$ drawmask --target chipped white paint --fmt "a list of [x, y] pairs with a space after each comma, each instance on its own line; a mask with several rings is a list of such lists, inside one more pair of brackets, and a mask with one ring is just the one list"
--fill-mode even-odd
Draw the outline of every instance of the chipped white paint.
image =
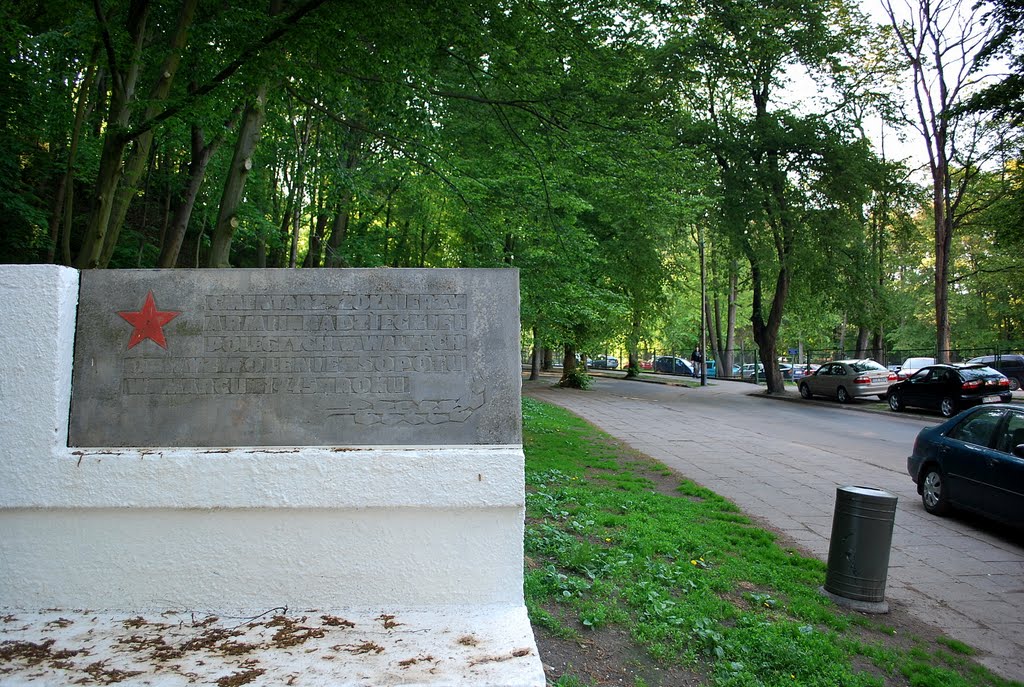
[[373, 610], [337, 612], [310, 610], [269, 609], [257, 616], [227, 617], [176, 611], [145, 615], [69, 612], [17, 613], [0, 618], [0, 640], [9, 658], [0, 667], [0, 680], [5, 686], [28, 685], [36, 687], [119, 682], [124, 684], [174, 687], [198, 684], [245, 684], [253, 687], [287, 685], [297, 687], [391, 685], [501, 685], [505, 687], [532, 687], [545, 684], [524, 609], [483, 610], [471, 607], [450, 613]]
[[[0, 530], [0, 607], [26, 614], [41, 608], [87, 608], [134, 613], [172, 608], [224, 611], [278, 607], [334, 609], [367, 608], [426, 613], [451, 620], [466, 615], [517, 637], [530, 635], [522, 598], [524, 490], [522, 448], [513, 446], [424, 449], [390, 448], [202, 449], [68, 449], [67, 445], [78, 272], [56, 266], [0, 266]], [[443, 680], [444, 684], [544, 684], [534, 647], [529, 681]], [[396, 682], [361, 681], [354, 675], [330, 684], [400, 684]], [[425, 632], [424, 642], [441, 641], [433, 632]]]

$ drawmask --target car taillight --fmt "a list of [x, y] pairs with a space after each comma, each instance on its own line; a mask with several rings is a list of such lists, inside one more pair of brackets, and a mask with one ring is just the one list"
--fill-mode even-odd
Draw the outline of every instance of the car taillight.
[[894, 382], [898, 380], [899, 378], [897, 374], [895, 373], [890, 372], [888, 376], [888, 381], [890, 382]]
[[983, 383], [979, 380], [970, 380], [972, 381], [967, 381], [962, 384], [962, 390], [971, 390], [979, 388]]
[[1003, 378], [997, 381], [997, 383], [999, 387], [1004, 387], [1009, 388], [1010, 384], [1009, 385], [1009, 381], [1007, 378]]
[[854, 379], [853, 382], [855, 384], [870, 384], [871, 380], [869, 376], [863, 375]]

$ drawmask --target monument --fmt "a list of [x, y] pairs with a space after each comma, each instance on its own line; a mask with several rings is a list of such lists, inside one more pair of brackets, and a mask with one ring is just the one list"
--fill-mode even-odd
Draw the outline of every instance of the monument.
[[0, 484], [0, 606], [10, 622], [0, 623], [0, 641], [18, 649], [0, 668], [0, 683], [65, 684], [97, 671], [171, 684], [195, 679], [243, 684], [393, 684], [544, 685], [544, 678], [522, 599], [524, 490], [521, 436], [517, 273], [513, 270], [160, 270], [83, 272], [52, 266], [0, 266]]

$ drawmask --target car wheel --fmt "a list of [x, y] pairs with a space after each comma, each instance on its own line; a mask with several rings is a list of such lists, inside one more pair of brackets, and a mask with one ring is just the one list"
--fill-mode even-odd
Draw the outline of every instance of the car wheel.
[[1015, 377], [1009, 377], [1010, 389], [1012, 391], [1018, 391], [1021, 387], [1021, 382], [1019, 378]]
[[840, 403], [850, 403], [851, 398], [847, 390], [841, 385], [837, 390], [837, 398]]
[[807, 399], [811, 399], [813, 395], [810, 390], [807, 384], [799, 384], [799, 391], [802, 398]]
[[945, 487], [944, 476], [936, 466], [930, 465], [925, 469], [923, 478], [921, 482], [922, 490], [922, 501], [926, 511], [935, 515], [945, 515], [949, 510], [949, 505]]
[[904, 404], [901, 397], [899, 393], [893, 393], [888, 396], [888, 402], [890, 409], [896, 412], [901, 412], [904, 408]]
[[946, 397], [942, 399], [940, 406], [940, 411], [943, 416], [948, 418], [956, 414], [956, 405], [955, 400], [949, 397]]

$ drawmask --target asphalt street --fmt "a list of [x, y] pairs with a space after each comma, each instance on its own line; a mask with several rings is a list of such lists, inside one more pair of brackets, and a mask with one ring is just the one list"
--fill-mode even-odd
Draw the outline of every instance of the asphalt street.
[[1024, 682], [1024, 535], [964, 514], [941, 518], [927, 514], [906, 469], [906, 457], [920, 428], [943, 420], [939, 415], [863, 411], [863, 403], [845, 407], [833, 402], [805, 402], [793, 391], [792, 402], [766, 397], [761, 388], [740, 382], [716, 382], [705, 387], [687, 388], [600, 377], [589, 392], [552, 388], [553, 377], [524, 383], [524, 394], [560, 405], [688, 478], [729, 499], [749, 515], [779, 531], [816, 558], [827, 560], [837, 487], [854, 485], [880, 488], [898, 497], [885, 598], [893, 606], [901, 607], [979, 651], [978, 660], [1003, 677]]

